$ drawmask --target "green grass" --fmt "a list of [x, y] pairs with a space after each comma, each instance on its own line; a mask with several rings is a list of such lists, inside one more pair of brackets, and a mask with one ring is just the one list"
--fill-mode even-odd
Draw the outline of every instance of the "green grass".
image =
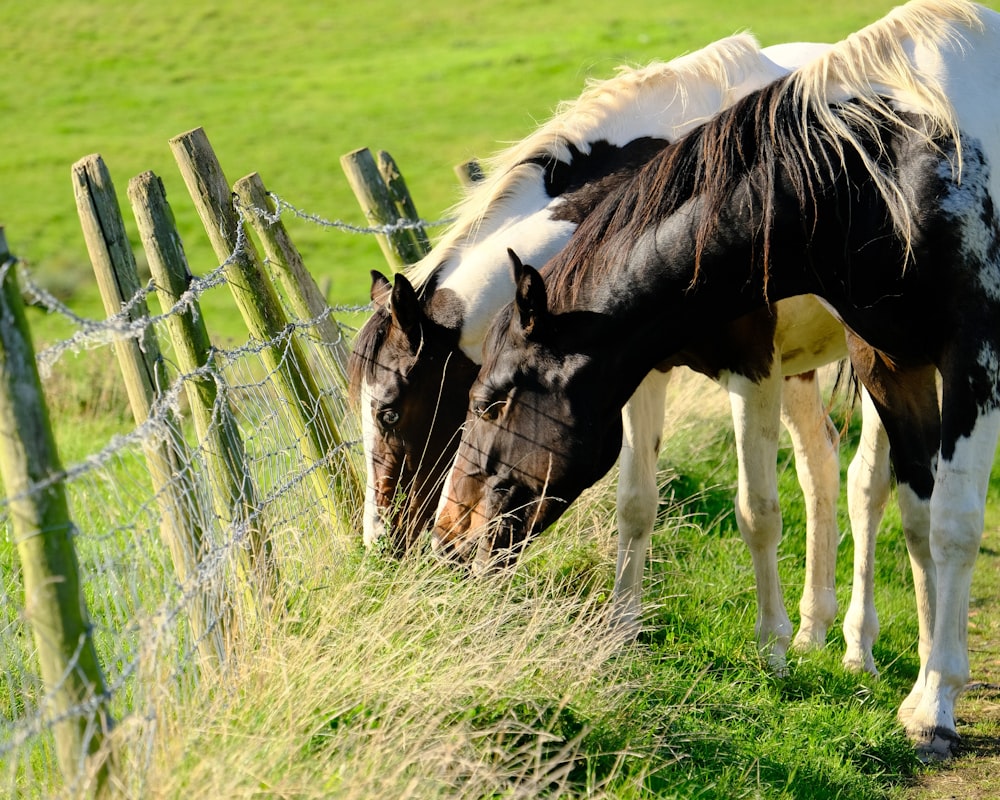
[[[4, 181], [0, 210], [13, 250], [32, 264], [43, 284], [72, 299], [80, 312], [96, 316], [98, 307], [69, 182], [71, 164], [94, 151], [104, 155], [122, 201], [129, 178], [148, 169], [162, 176], [195, 272], [201, 274], [216, 265], [167, 146], [169, 138], [199, 125], [205, 127], [230, 181], [258, 170], [268, 187], [296, 205], [331, 219], [363, 220], [339, 166], [339, 156], [360, 146], [389, 150], [401, 165], [423, 217], [438, 219], [458, 196], [452, 166], [474, 156], [481, 157], [526, 134], [562, 100], [578, 95], [587, 76], [609, 77], [618, 64], [670, 58], [742, 29], [751, 28], [763, 42], [834, 39], [874, 19], [894, 3], [852, 0], [819, 9], [810, 3], [678, 2], [485, 2], [463, 9], [453, 3], [299, 2], [264, 5], [237, 2], [140, 4], [118, 0], [83, 3], [43, 0], [18, 4], [0, 30], [0, 61], [5, 77], [0, 103], [6, 122], [0, 138], [0, 173]], [[369, 270], [384, 263], [371, 237], [355, 237], [297, 223], [292, 233], [316, 278], [331, 278], [336, 303], [366, 302]], [[231, 334], [233, 327], [221, 309], [209, 325], [217, 335]]]

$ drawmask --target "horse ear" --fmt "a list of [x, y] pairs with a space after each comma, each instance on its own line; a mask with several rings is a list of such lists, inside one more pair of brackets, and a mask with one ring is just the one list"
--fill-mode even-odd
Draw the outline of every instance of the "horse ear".
[[392, 296], [390, 308], [394, 324], [406, 335], [412, 345], [418, 346], [421, 335], [420, 325], [423, 314], [420, 301], [412, 285], [406, 277], [401, 274], [397, 274], [392, 289]]
[[524, 265], [512, 250], [507, 250], [513, 267], [515, 286], [515, 318], [526, 336], [538, 335], [544, 326], [544, 322], [548, 315], [547, 294], [542, 276], [531, 265]]
[[378, 270], [371, 270], [372, 284], [370, 294], [371, 300], [377, 309], [384, 308], [390, 297], [392, 290], [392, 286], [388, 279]]

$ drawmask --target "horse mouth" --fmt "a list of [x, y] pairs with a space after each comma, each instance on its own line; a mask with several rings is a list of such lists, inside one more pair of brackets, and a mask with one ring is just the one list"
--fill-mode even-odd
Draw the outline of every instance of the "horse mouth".
[[512, 566], [530, 541], [553, 520], [559, 516], [559, 505], [548, 499], [518, 499], [519, 492], [515, 490], [499, 495], [500, 502], [487, 511], [481, 502], [475, 509], [465, 509], [456, 513], [454, 509], [458, 504], [447, 506], [439, 517], [432, 536], [432, 549], [440, 557], [471, 568], [475, 574], [485, 574]]
[[456, 565], [470, 569], [473, 574], [489, 574], [513, 565], [529, 539], [520, 532], [522, 524], [504, 515], [458, 536], [445, 534], [436, 529], [432, 537], [432, 551], [439, 557]]

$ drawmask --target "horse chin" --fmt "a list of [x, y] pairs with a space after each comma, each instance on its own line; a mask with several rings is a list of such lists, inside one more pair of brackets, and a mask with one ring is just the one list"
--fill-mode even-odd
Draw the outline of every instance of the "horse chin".
[[365, 514], [363, 525], [363, 542], [366, 549], [371, 549], [377, 546], [381, 542], [387, 541], [389, 536], [389, 532], [385, 523], [379, 511], [375, 510], [374, 512]]

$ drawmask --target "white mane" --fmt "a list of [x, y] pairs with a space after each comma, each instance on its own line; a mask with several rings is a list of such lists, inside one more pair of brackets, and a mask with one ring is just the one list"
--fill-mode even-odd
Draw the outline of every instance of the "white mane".
[[591, 80], [579, 98], [561, 103], [553, 116], [526, 138], [493, 156], [487, 163], [487, 177], [473, 187], [453, 210], [456, 220], [427, 257], [406, 269], [406, 275], [417, 288], [425, 284], [456, 248], [478, 236], [504, 199], [515, 195], [525, 186], [538, 186], [541, 167], [526, 161], [540, 157], [569, 160], [571, 146], [587, 154], [593, 141], [602, 138], [620, 146], [640, 136], [655, 136], [673, 140], [732, 103], [735, 91], [750, 75], [759, 74], [763, 57], [757, 40], [747, 33], [727, 37], [693, 53], [665, 62], [654, 62], [642, 68], [619, 67], [617, 74], [608, 80]]
[[[948, 136], [960, 147], [957, 117], [940, 80], [940, 52], [949, 47], [962, 52], [966, 34], [983, 29], [980, 6], [961, 0], [912, 0], [876, 22], [847, 37], [823, 55], [793, 73], [787, 87], [801, 99], [803, 111], [813, 111], [843, 157], [845, 146], [855, 149], [862, 158], [887, 203], [895, 225], [906, 241], [910, 241], [912, 213], [911, 203], [890, 174], [885, 173], [867, 153], [855, 130], [877, 133], [878, 126], [886, 121], [913, 129], [897, 112], [906, 111], [921, 114], [926, 125], [916, 131], [930, 143], [939, 136]], [[912, 54], [917, 44], [938, 55], [930, 64], [914, 64]], [[838, 106], [835, 114], [830, 104], [849, 98], [858, 103]], [[960, 177], [962, 151], [958, 150], [954, 167]], [[895, 107], [888, 105], [883, 98], [892, 97]]]

